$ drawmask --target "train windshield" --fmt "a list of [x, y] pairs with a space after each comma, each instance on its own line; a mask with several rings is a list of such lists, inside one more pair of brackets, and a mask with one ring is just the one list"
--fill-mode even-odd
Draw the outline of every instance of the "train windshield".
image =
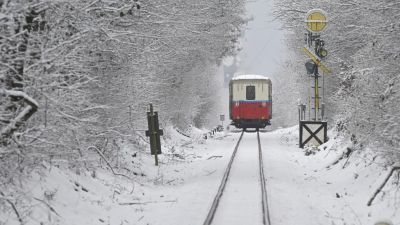
[[255, 100], [255, 86], [246, 86], [246, 100]]

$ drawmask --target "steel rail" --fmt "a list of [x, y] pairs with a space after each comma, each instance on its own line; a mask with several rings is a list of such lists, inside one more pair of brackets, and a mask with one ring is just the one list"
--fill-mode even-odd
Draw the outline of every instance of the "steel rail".
[[231, 157], [227, 168], [225, 172], [218, 190], [208, 214], [205, 221], [204, 221], [203, 225], [211, 225], [212, 222], [219, 204], [221, 198], [223, 194], [228, 178], [231, 170], [232, 164], [237, 152], [238, 148], [243, 136], [244, 132], [243, 130], [241, 134], [241, 135], [236, 145], [233, 153]]
[[[213, 203], [203, 224], [204, 225], [211, 225], [213, 220], [221, 198], [228, 180], [234, 159], [243, 136], [244, 132], [243, 131], [236, 145], [233, 153], [231, 157], [228, 165], [223, 177], [217, 193], [214, 199]], [[259, 132], [257, 130], [257, 136], [259, 156], [259, 171], [261, 188], [262, 196], [262, 202], [261, 200], [262, 207], [263, 221], [263, 225], [271, 225], [270, 217], [269, 212], [267, 195], [266, 182], [264, 171], [264, 167], [263, 160], [262, 151]]]
[[264, 173], [264, 166], [260, 138], [259, 132], [257, 130], [257, 136], [259, 152], [259, 166], [260, 178], [262, 197], [262, 201], [263, 221], [263, 225], [271, 225], [270, 217], [269, 213], [268, 202], [266, 185], [266, 181]]

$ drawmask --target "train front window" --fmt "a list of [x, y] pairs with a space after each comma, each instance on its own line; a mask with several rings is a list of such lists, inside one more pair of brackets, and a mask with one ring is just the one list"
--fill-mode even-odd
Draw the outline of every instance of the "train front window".
[[255, 86], [246, 86], [246, 100], [255, 100]]

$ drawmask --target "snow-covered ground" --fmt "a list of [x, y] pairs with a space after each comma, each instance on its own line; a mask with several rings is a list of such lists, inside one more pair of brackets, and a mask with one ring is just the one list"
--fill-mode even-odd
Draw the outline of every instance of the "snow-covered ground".
[[367, 203], [381, 183], [386, 173], [380, 165], [365, 154], [353, 153], [347, 162], [347, 158], [337, 162], [346, 148], [341, 139], [337, 140], [333, 138], [319, 149], [326, 149], [307, 156], [302, 149], [297, 148], [298, 136], [297, 126], [296, 128], [285, 129], [265, 134], [262, 139], [268, 189], [271, 219], [274, 224], [298, 224], [317, 225], [321, 224], [350, 225], [364, 225], [391, 219], [394, 224], [400, 224], [399, 199], [395, 186], [388, 185], [384, 190], [385, 196], [375, 199], [374, 204], [368, 208]]
[[[97, 171], [95, 176], [88, 172], [78, 173], [52, 166], [41, 173], [37, 173], [21, 187], [26, 190], [28, 196], [32, 196], [32, 213], [21, 215], [30, 224], [55, 224], [78, 225], [103, 224], [122, 225], [126, 224], [161, 225], [198, 225], [203, 224], [233, 150], [241, 132], [222, 132], [207, 140], [202, 139], [202, 131], [198, 130], [191, 133], [192, 138], [185, 137], [172, 129], [168, 129], [164, 153], [160, 158], [161, 162], [159, 167], [154, 167], [154, 160], [151, 155], [143, 151], [138, 151], [129, 145], [125, 145], [124, 151], [138, 154], [135, 160], [140, 160], [140, 170], [134, 181], [118, 176], [114, 176], [107, 169]], [[297, 145], [297, 127], [260, 133], [264, 159], [271, 221], [273, 225], [318, 225], [322, 224], [339, 225], [361, 225], [373, 224], [379, 220], [390, 220], [395, 224], [400, 224], [400, 214], [398, 208], [400, 200], [393, 182], [398, 182], [398, 178], [393, 178], [373, 202], [372, 206], [368, 207], [367, 202], [382, 182], [387, 173], [381, 166], [377, 159], [373, 159], [362, 153], [355, 153], [351, 156], [334, 164], [346, 148], [342, 139], [332, 139], [315, 154], [307, 155]], [[18, 224], [14, 213], [10, 210], [5, 212], [0, 212], [0, 224]], [[243, 143], [243, 147], [239, 149], [238, 156], [256, 155], [255, 145]], [[237, 192], [238, 199], [257, 194], [250, 190], [246, 192]], [[218, 218], [214, 224], [229, 224], [233, 218]], [[249, 158], [241, 157], [236, 163], [248, 163]], [[254, 161], [254, 169], [257, 170], [258, 161]], [[261, 213], [257, 211], [252, 216], [257, 216]], [[254, 135], [249, 132], [243, 135]], [[252, 177], [252, 171], [247, 173]]]

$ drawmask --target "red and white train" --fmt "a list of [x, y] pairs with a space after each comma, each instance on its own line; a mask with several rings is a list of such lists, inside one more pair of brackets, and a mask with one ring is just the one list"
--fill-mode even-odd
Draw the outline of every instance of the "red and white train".
[[240, 75], [232, 78], [229, 84], [229, 105], [231, 124], [239, 128], [247, 129], [248, 128], [265, 128], [266, 126], [271, 124], [272, 112], [272, 86], [271, 81], [269, 78], [259, 75]]

